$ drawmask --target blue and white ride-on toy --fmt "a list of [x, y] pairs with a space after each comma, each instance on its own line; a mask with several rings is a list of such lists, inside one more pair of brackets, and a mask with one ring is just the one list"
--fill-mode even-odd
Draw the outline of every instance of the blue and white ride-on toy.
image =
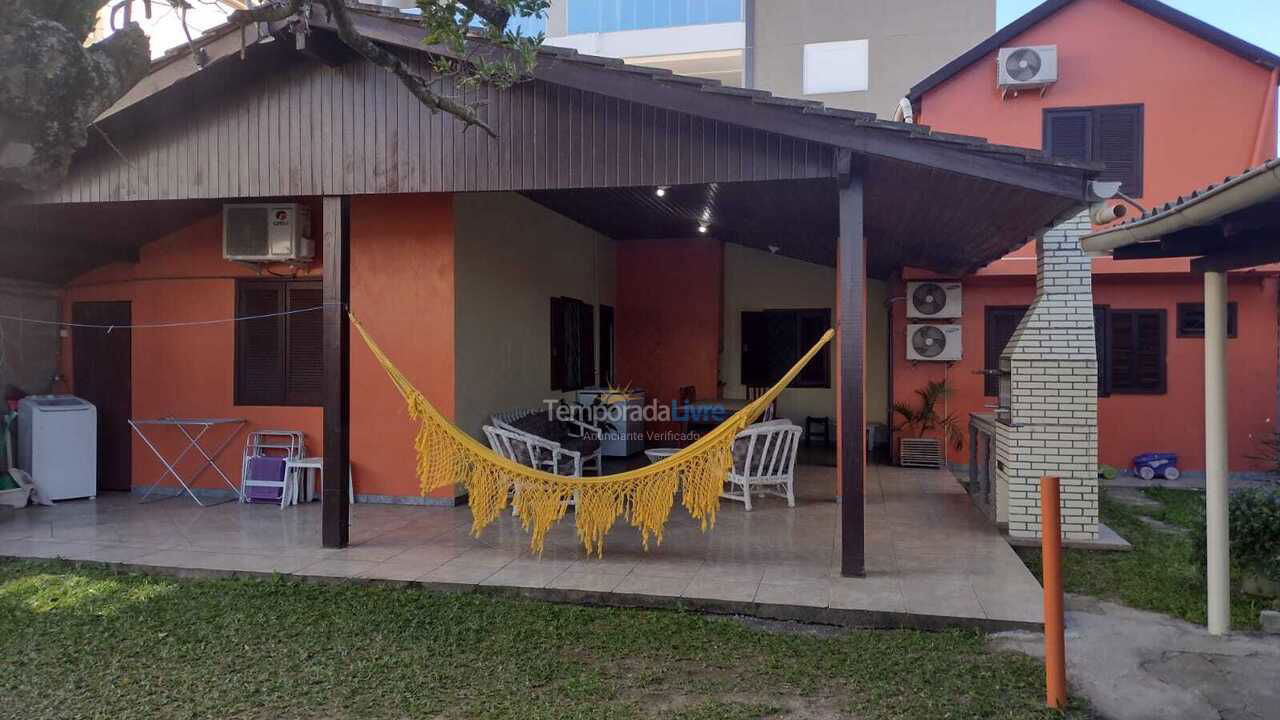
[[1148, 482], [1158, 476], [1162, 476], [1165, 480], [1174, 481], [1180, 477], [1180, 472], [1177, 466], [1177, 455], [1173, 453], [1161, 453], [1157, 452], [1141, 454], [1133, 458], [1132, 467], [1133, 473]]

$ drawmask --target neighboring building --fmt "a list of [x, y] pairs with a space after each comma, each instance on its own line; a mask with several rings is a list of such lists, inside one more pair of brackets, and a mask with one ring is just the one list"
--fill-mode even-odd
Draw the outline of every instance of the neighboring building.
[[[1124, 182], [1122, 190], [1150, 209], [1172, 200], [1187, 188], [1203, 187], [1276, 155], [1276, 95], [1280, 58], [1153, 0], [1050, 0], [927, 77], [910, 91], [918, 122], [940, 131], [983, 136], [1010, 145], [1044, 147], [1047, 153], [1106, 164], [1105, 178]], [[1117, 263], [1102, 257], [1091, 262], [1098, 373], [1098, 461], [1124, 469], [1135, 454], [1152, 451], [1176, 451], [1185, 470], [1204, 469], [1203, 283], [1182, 258]], [[902, 401], [927, 380], [948, 377], [954, 389], [948, 408], [962, 415], [991, 412], [997, 401], [999, 378], [981, 371], [998, 369], [999, 358], [1019, 348], [1009, 341], [1035, 294], [1036, 248], [1031, 244], [963, 279], [963, 337], [964, 357], [955, 363], [908, 362], [901, 351], [893, 353], [893, 395]], [[1250, 458], [1276, 426], [1278, 283], [1274, 268], [1231, 273], [1230, 405], [1232, 420], [1230, 467], [1237, 472], [1258, 468]], [[997, 59], [1002, 48], [1056, 46], [1058, 79], [1042, 88], [1007, 93], [997, 86]], [[1046, 359], [1058, 358], [1049, 343], [1074, 327], [1069, 323], [1043, 327]], [[899, 348], [905, 333], [904, 303], [893, 304], [892, 336]], [[1085, 218], [1064, 229], [1065, 236], [1076, 237], [1091, 229]], [[1072, 448], [1078, 444], [1049, 437], [1040, 446]], [[951, 452], [952, 463], [967, 464], [969, 452]], [[896, 283], [890, 294], [902, 295], [904, 286]], [[1073, 280], [1087, 288], [1088, 274]], [[926, 276], [905, 271], [904, 280]]]
[[818, 100], [831, 107], [863, 111], [891, 119], [901, 97], [914, 81], [987, 36], [995, 27], [995, 0], [914, 0], [905, 3], [874, 0], [553, 0], [545, 28], [549, 44], [575, 48], [587, 54], [624, 58], [629, 62], [666, 68], [680, 74], [719, 80], [725, 84], [765, 90], [781, 96]]

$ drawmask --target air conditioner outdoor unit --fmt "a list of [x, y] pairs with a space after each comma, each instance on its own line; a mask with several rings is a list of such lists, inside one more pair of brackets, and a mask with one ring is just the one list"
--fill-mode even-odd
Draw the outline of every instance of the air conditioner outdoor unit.
[[913, 361], [959, 361], [962, 357], [962, 327], [958, 325], [930, 324], [908, 324], [906, 340], [907, 359]]
[[1053, 45], [1000, 48], [998, 52], [997, 83], [998, 87], [1012, 90], [1041, 87], [1054, 83], [1058, 80], [1058, 62], [1057, 47]]
[[223, 229], [223, 255], [225, 259], [244, 262], [290, 262], [307, 261], [314, 258], [314, 244], [311, 234], [311, 220], [309, 208], [296, 204], [230, 204], [224, 206]]
[[925, 281], [907, 283], [907, 317], [927, 319], [954, 319], [962, 316], [962, 301], [961, 284], [957, 282], [940, 282]]

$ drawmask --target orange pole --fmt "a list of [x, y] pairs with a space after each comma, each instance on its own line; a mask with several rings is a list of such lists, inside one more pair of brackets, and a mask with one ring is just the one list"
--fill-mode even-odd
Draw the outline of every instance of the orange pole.
[[1046, 684], [1046, 702], [1049, 707], [1059, 709], [1065, 708], [1067, 697], [1062, 575], [1061, 556], [1062, 552], [1061, 535], [1059, 478], [1046, 476], [1041, 479], [1041, 514], [1043, 597], [1044, 611]]

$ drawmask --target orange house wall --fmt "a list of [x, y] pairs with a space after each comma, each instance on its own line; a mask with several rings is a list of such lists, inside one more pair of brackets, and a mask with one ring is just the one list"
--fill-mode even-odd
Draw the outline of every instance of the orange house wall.
[[[356, 197], [352, 204], [352, 308], [429, 399], [448, 416], [453, 415], [453, 244], [451, 195]], [[285, 428], [305, 431], [310, 453], [323, 453], [323, 409], [316, 407], [235, 406], [234, 401], [234, 329], [231, 324], [132, 330], [132, 414], [136, 419], [169, 416], [247, 418], [246, 430]], [[130, 301], [134, 324], [227, 318], [235, 315], [235, 279], [257, 277], [253, 270], [221, 259], [221, 216], [215, 214], [142, 248], [138, 264], [114, 264], [87, 273], [68, 284], [63, 314], [69, 319], [71, 304], [80, 301]], [[413, 432], [402, 403], [357, 337], [352, 340], [352, 460], [359, 495], [417, 496], [413, 451]], [[137, 436], [133, 437], [133, 487], [149, 487], [164, 469]], [[244, 436], [242, 432], [218, 458], [218, 467], [238, 484]], [[151, 435], [168, 459], [180, 448], [179, 435], [173, 428], [156, 427]], [[71, 339], [64, 339], [60, 365], [64, 377], [73, 378]], [[225, 488], [213, 472], [206, 472], [195, 485], [204, 488]], [[314, 236], [321, 237], [319, 203], [313, 205]], [[196, 463], [189, 458], [178, 468], [188, 474]], [[316, 266], [303, 276], [319, 279], [322, 271]], [[451, 499], [453, 492], [446, 488], [434, 495]]]
[[[1204, 353], [1203, 340], [1176, 336], [1176, 305], [1180, 302], [1203, 302], [1203, 288], [1198, 276], [1117, 277], [1095, 276], [1094, 302], [1118, 309], [1165, 309], [1167, 321], [1167, 391], [1161, 395], [1135, 395], [1117, 394], [1099, 398], [1099, 462], [1125, 468], [1135, 454], [1152, 451], [1177, 451], [1183, 469], [1200, 470], [1204, 468], [1203, 413], [1203, 381]], [[1232, 274], [1229, 281], [1229, 301], [1238, 303], [1239, 338], [1228, 340], [1229, 404], [1232, 429], [1229, 447], [1229, 463], [1233, 471], [1259, 469], [1250, 456], [1257, 453], [1259, 441], [1273, 429], [1277, 400], [1277, 323], [1275, 305], [1280, 284], [1274, 276], [1257, 273]], [[965, 316], [962, 325], [963, 360], [951, 365], [946, 376], [953, 388], [948, 408], [967, 423], [969, 412], [991, 412], [997, 398], [984, 396], [983, 376], [977, 373], [985, 367], [985, 306], [1029, 306], [1035, 296], [1034, 284], [1010, 278], [970, 278], [964, 289]], [[901, 340], [906, 319], [904, 303], [894, 305], [895, 349], [894, 396], [897, 401], [914, 403], [913, 391], [928, 381], [943, 379], [943, 364], [907, 362]], [[949, 461], [961, 464], [968, 463], [968, 448], [947, 451]]]
[[[1008, 45], [1058, 45], [1060, 78], [1041, 98], [1037, 90], [1003, 100], [995, 81], [996, 53], [985, 56], [922, 97], [918, 121], [944, 131], [982, 136], [994, 142], [1032, 148], [1042, 147], [1043, 109], [1138, 103], [1144, 104], [1144, 205], [1148, 207], [1174, 199], [1178, 195], [1238, 173], [1252, 164], [1260, 123], [1264, 126], [1264, 148], [1268, 157], [1276, 156], [1275, 105], [1267, 102], [1273, 79], [1268, 69], [1245, 60], [1119, 0], [1077, 0], [1010, 41]], [[1113, 262], [1102, 258], [1094, 263], [1095, 273], [1186, 271], [1187, 260]], [[1034, 261], [996, 261], [980, 274], [1034, 274]], [[1014, 253], [1014, 257], [1034, 257], [1033, 245]]]
[[[617, 244], [617, 281], [615, 316], [616, 376], [618, 383], [646, 389], [649, 399], [669, 404], [683, 385], [694, 385], [699, 398], [717, 397], [723, 296], [723, 248], [719, 241], [708, 238], [695, 239], [622, 241]], [[674, 426], [651, 426], [650, 431], [672, 430]]]
[[[1002, 100], [995, 83], [995, 52], [973, 64], [923, 97], [918, 121], [943, 131], [984, 136], [997, 143], [1041, 148], [1044, 108], [1140, 103], [1144, 104], [1144, 205], [1150, 207], [1250, 166], [1261, 123], [1265, 155], [1276, 156], [1276, 109], [1267, 96], [1273, 81], [1270, 72], [1117, 0], [1078, 0], [1006, 44], [1059, 46], [1060, 80], [1041, 98], [1037, 91]], [[1187, 259], [1115, 262], [1108, 258], [1094, 260], [1094, 302], [1120, 309], [1164, 308], [1167, 312], [1167, 392], [1162, 395], [1114, 395], [1099, 399], [1099, 461], [1124, 468], [1136, 453], [1157, 450], [1177, 451], [1184, 469], [1203, 470], [1203, 342], [1176, 337], [1176, 303], [1204, 301], [1201, 276], [1189, 274]], [[1232, 273], [1229, 299], [1238, 303], [1240, 338], [1228, 341], [1231, 470], [1254, 470], [1258, 440], [1273, 428], [1277, 388], [1277, 281], [1269, 273]], [[1031, 243], [964, 280], [963, 358], [947, 372], [954, 389], [948, 408], [966, 420], [969, 412], [989, 412], [996, 399], [983, 394], [985, 306], [1028, 305], [1034, 299], [1035, 251]], [[905, 332], [905, 306], [894, 306], [894, 399], [910, 403], [914, 389], [944, 375], [941, 364], [907, 362], [902, 345]], [[951, 463], [968, 463], [968, 447], [947, 452]]]

